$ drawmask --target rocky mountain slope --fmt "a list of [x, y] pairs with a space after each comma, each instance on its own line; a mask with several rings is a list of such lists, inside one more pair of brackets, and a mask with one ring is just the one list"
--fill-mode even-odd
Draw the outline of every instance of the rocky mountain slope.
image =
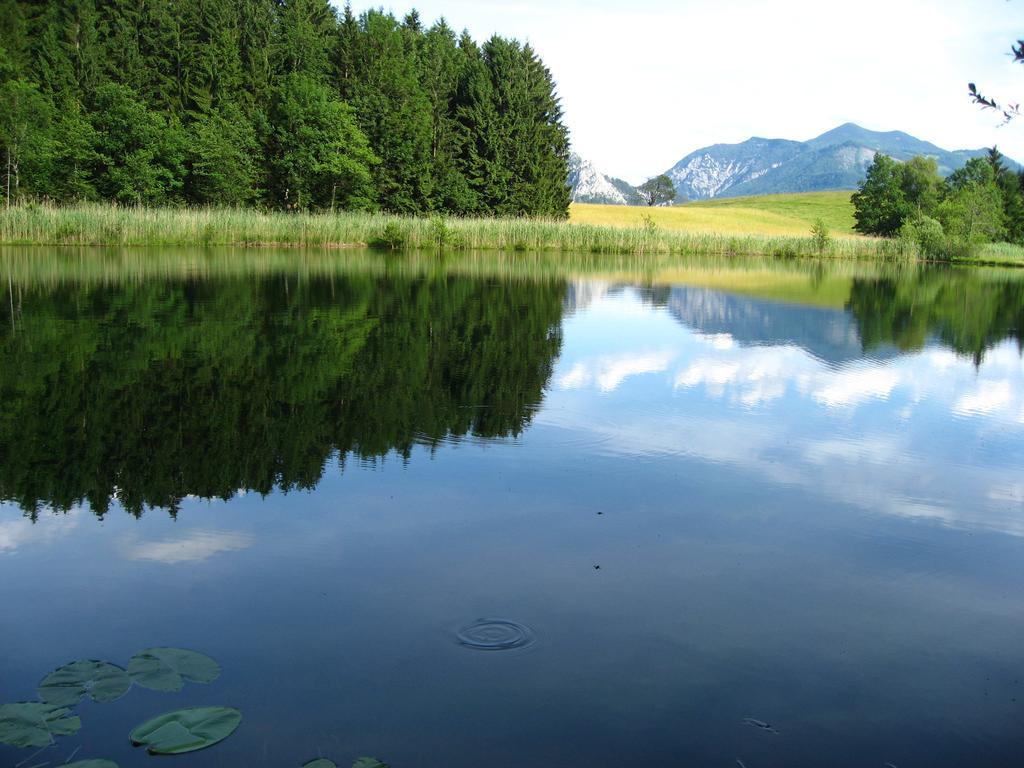
[[[935, 157], [941, 174], [946, 175], [963, 166], [970, 158], [985, 155], [986, 149], [949, 151], [900, 131], [882, 132], [872, 131], [852, 123], [847, 123], [806, 142], [755, 137], [738, 144], [718, 144], [693, 151], [666, 172], [676, 186], [679, 201], [729, 197], [856, 188], [878, 151], [901, 161], [920, 155]], [[573, 154], [569, 180], [575, 202], [633, 205], [642, 203], [634, 188], [626, 182], [601, 173], [590, 163]]]
[[642, 203], [634, 187], [625, 181], [602, 174], [593, 164], [574, 153], [570, 157], [570, 169], [568, 183], [572, 191], [572, 202], [624, 205], [637, 205]]
[[753, 138], [738, 144], [720, 144], [698, 150], [686, 156], [668, 171], [682, 199], [694, 200], [725, 196], [739, 196], [856, 188], [878, 151], [901, 161], [920, 155], [936, 157], [941, 174], [946, 175], [963, 166], [970, 158], [985, 155], [986, 149], [949, 151], [900, 131], [884, 132], [870, 131], [850, 122], [806, 142], [773, 139]]

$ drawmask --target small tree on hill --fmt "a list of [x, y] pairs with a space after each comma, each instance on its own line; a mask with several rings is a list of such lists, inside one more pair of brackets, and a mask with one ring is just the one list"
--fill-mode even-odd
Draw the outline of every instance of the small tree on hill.
[[660, 205], [672, 202], [676, 197], [676, 191], [670, 178], [666, 175], [660, 175], [649, 180], [642, 185], [637, 190], [641, 198], [649, 206], [653, 206]]

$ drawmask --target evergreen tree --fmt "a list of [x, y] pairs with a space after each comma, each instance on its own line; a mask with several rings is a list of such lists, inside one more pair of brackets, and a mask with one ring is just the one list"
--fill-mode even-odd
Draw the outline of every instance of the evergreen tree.
[[139, 4], [130, 0], [110, 0], [100, 4], [98, 8], [100, 17], [99, 24], [102, 31], [105, 67], [102, 77], [103, 83], [114, 83], [128, 87], [137, 93], [148, 86], [144, 61], [139, 39], [141, 35], [144, 17], [139, 8]]
[[[428, 30], [415, 10], [399, 18], [379, 10], [355, 16], [347, 5], [340, 14], [325, 0], [0, 0], [0, 84], [20, 82], [4, 91], [14, 110], [4, 116], [13, 187], [22, 195], [45, 195], [59, 201], [102, 199], [158, 204], [183, 201], [245, 204], [259, 197], [274, 205], [308, 208], [351, 205], [408, 213], [494, 214], [565, 216], [568, 207], [567, 172], [568, 141], [551, 74], [530, 47], [496, 36], [480, 49], [466, 33], [459, 39], [443, 19]], [[18, 132], [32, 106], [50, 105], [47, 119]]]
[[457, 114], [465, 134], [463, 172], [481, 207], [487, 212], [509, 216], [532, 215], [563, 216], [567, 214], [570, 194], [567, 186], [569, 143], [551, 75], [529, 47], [498, 37], [491, 37], [476, 56], [475, 47], [465, 46], [469, 57], [459, 92]]
[[993, 170], [996, 183], [1000, 191], [1003, 205], [1003, 223], [1006, 229], [1006, 236], [1009, 241], [1020, 244], [1024, 244], [1024, 194], [1022, 190], [1020, 176], [1006, 167], [1003, 156], [994, 146], [989, 152], [987, 159]]
[[552, 75], [530, 46], [524, 46], [523, 53], [527, 68], [528, 105], [527, 118], [530, 140], [528, 204], [522, 213], [566, 218], [572, 192], [567, 184], [570, 147], [568, 132], [562, 121], [563, 114]]
[[325, 80], [330, 72], [336, 38], [337, 21], [335, 13], [328, 0], [283, 0], [280, 4], [276, 44], [274, 49], [276, 70], [282, 75], [299, 73], [317, 80]]
[[275, 32], [275, 0], [236, 0], [238, 16], [239, 49], [244, 77], [244, 93], [235, 94], [236, 99], [242, 100], [251, 116], [269, 104], [274, 77], [272, 48]]
[[499, 175], [500, 169], [493, 142], [489, 141], [498, 120], [492, 81], [483, 53], [465, 30], [459, 39], [459, 49], [465, 58], [456, 97], [456, 134], [461, 152], [457, 166], [469, 189], [467, 213], [486, 213], [494, 203], [491, 189], [500, 189], [508, 180]]
[[27, 55], [26, 45], [29, 39], [28, 27], [25, 16], [24, 3], [17, 0], [0, 0], [0, 81], [16, 78], [20, 75], [27, 75]]
[[243, 101], [247, 86], [241, 49], [242, 25], [236, 2], [226, 2], [222, 0], [183, 0], [181, 15], [184, 20], [181, 32], [182, 70], [180, 77], [180, 96], [185, 112], [198, 117], [210, 113], [226, 102], [235, 103]]
[[374, 169], [374, 179], [381, 206], [392, 212], [417, 213], [428, 211], [433, 195], [433, 177], [431, 171], [431, 120], [429, 100], [418, 78], [418, 58], [413, 30], [400, 26], [393, 16], [376, 11], [369, 11], [360, 18], [360, 28], [351, 57], [352, 76], [342, 84], [341, 94], [355, 109], [359, 125], [381, 162]]
[[38, 8], [37, 13], [27, 21], [30, 29], [27, 47], [31, 70], [36, 81], [44, 91], [52, 94], [62, 102], [90, 95], [102, 81], [104, 50], [100, 37], [99, 17], [94, 0], [70, 0], [64, 3], [47, 3]]
[[459, 214], [473, 212], [476, 206], [475, 198], [458, 162], [463, 152], [463, 136], [455, 113], [460, 79], [466, 64], [463, 52], [459, 49], [454, 32], [442, 18], [422, 38], [419, 50], [421, 81], [430, 106], [430, 164], [433, 183], [429, 209]]

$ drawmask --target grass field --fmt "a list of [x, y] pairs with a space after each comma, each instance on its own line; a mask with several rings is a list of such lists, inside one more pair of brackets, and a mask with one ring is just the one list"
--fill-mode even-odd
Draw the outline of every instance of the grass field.
[[643, 217], [649, 215], [659, 227], [671, 230], [695, 232], [712, 232], [733, 235], [806, 236], [817, 219], [822, 219], [835, 237], [859, 237], [854, 231], [853, 209], [850, 191], [835, 191], [774, 195], [740, 198], [722, 198], [667, 207], [648, 208], [607, 205], [573, 204], [570, 215], [571, 221], [586, 224], [625, 227], [643, 226]]
[[[103, 246], [220, 246], [319, 248], [370, 248], [387, 251], [496, 251], [610, 255], [635, 258], [656, 255], [770, 256], [789, 258], [816, 257], [897, 261], [918, 259], [917, 245], [899, 240], [856, 236], [848, 229], [835, 229], [832, 240], [820, 247], [810, 235], [810, 224], [819, 216], [835, 227], [842, 226], [843, 202], [836, 193], [708, 202], [661, 209], [593, 206], [574, 206], [571, 220], [511, 218], [426, 218], [350, 212], [300, 214], [224, 208], [146, 208], [91, 204], [62, 207], [33, 204], [0, 209], [0, 243], [10, 245]], [[1006, 245], [982, 246], [970, 260], [978, 264], [1024, 266], [1024, 249]], [[645, 213], [654, 217], [654, 227], [644, 220]]]
[[0, 243], [23, 245], [158, 246], [220, 246], [371, 247], [389, 250], [493, 250], [638, 255], [663, 254], [756, 254], [798, 256], [826, 255], [849, 258], [913, 258], [915, 254], [898, 242], [859, 237], [838, 237], [826, 253], [818, 254], [807, 227], [770, 210], [757, 214], [775, 223], [758, 225], [749, 214], [745, 233], [723, 223], [738, 218], [734, 210], [707, 209], [720, 226], [696, 224], [688, 228], [674, 226], [670, 219], [681, 212], [675, 209], [656, 209], [653, 214], [668, 221], [647, 227], [641, 217], [650, 209], [617, 207], [595, 207], [602, 217], [625, 217], [616, 225], [580, 222], [576, 210], [571, 220], [511, 218], [448, 219], [345, 212], [333, 214], [296, 214], [245, 209], [123, 207], [101, 204], [85, 204], [65, 207], [32, 204], [0, 210]]

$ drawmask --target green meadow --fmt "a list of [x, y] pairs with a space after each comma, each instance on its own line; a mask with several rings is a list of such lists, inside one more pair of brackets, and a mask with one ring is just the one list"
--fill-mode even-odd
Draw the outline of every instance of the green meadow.
[[570, 216], [572, 221], [587, 224], [617, 226], [641, 226], [648, 215], [657, 225], [668, 229], [695, 232], [712, 232], [737, 235], [794, 236], [806, 235], [815, 222], [820, 219], [835, 237], [860, 237], [854, 231], [853, 207], [849, 190], [730, 198], [721, 198], [666, 207], [649, 208], [606, 205], [572, 204]]
[[[153, 208], [92, 204], [70, 206], [22, 205], [0, 211], [0, 243], [10, 245], [101, 246], [213, 246], [317, 248], [367, 248], [397, 252], [422, 250], [540, 252], [636, 256], [698, 254], [719, 256], [756, 255], [791, 258], [812, 257], [883, 260], [913, 260], [919, 256], [914, 246], [899, 240], [861, 237], [839, 226], [845, 220], [838, 193], [813, 194], [721, 201], [655, 209], [602, 206], [574, 206], [569, 220], [534, 218], [479, 218], [409, 217], [368, 213], [291, 213], [221, 208]], [[1005, 245], [984, 246], [972, 260], [983, 264], [1024, 265], [1024, 249]], [[832, 231], [828, 244], [817, 243], [810, 235], [811, 221], [823, 217]]]

